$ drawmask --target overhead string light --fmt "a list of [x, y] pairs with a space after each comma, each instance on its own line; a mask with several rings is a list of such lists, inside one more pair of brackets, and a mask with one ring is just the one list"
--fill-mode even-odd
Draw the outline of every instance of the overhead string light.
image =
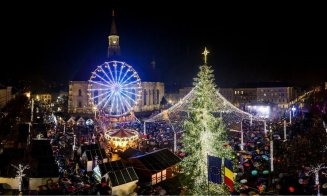
[[[222, 118], [226, 125], [229, 129], [233, 129], [240, 130], [240, 123], [244, 120], [249, 122], [254, 121], [264, 122], [265, 119], [255, 116], [240, 109], [235, 106], [227, 100], [220, 94], [217, 89], [215, 99], [215, 105], [211, 112], [216, 116]], [[168, 121], [167, 117], [171, 121], [173, 126], [175, 126], [175, 130], [182, 131], [181, 129], [183, 124], [184, 120], [188, 118], [188, 114], [190, 111], [191, 104], [193, 100], [194, 100], [196, 96], [194, 92], [194, 87], [186, 96], [174, 105], [158, 114], [149, 118], [144, 122], [153, 122]]]

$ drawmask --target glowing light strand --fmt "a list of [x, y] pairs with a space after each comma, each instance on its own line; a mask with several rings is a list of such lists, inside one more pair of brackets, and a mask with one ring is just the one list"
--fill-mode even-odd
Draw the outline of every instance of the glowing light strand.
[[[95, 105], [99, 111], [105, 111], [113, 115], [121, 115], [128, 112], [133, 109], [138, 100], [141, 96], [141, 84], [140, 79], [136, 71], [132, 67], [125, 63], [117, 61], [110, 61], [112, 62], [107, 62], [102, 65], [98, 66], [96, 70], [92, 74], [89, 81], [88, 90], [88, 95], [91, 101], [90, 103]], [[99, 98], [99, 102], [95, 103], [94, 100]], [[96, 95], [96, 91], [102, 92]]]

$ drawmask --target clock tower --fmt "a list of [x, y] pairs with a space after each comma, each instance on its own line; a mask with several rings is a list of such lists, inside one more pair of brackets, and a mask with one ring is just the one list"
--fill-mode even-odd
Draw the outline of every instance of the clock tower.
[[112, 58], [117, 57], [120, 55], [119, 37], [118, 34], [114, 18], [114, 9], [112, 12], [112, 21], [110, 35], [108, 37], [109, 44], [108, 51], [108, 59], [113, 60]]

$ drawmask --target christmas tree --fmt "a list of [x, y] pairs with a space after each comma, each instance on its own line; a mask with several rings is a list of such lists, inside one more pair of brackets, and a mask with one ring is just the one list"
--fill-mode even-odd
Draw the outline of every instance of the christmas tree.
[[[210, 186], [208, 186], [208, 177], [207, 155], [231, 159], [233, 156], [233, 150], [228, 145], [226, 130], [226, 128], [221, 118], [214, 116], [213, 111], [216, 106], [215, 100], [216, 96], [216, 86], [214, 80], [214, 75], [211, 66], [207, 65], [207, 56], [208, 52], [206, 48], [203, 53], [204, 55], [204, 65], [200, 65], [200, 70], [197, 76], [194, 80], [194, 90], [195, 96], [189, 109], [189, 118], [184, 123], [184, 131], [182, 139], [184, 146], [182, 150], [187, 156], [182, 161], [180, 165], [183, 171], [183, 177], [181, 181], [187, 190], [187, 194], [200, 195], [207, 194], [214, 195], [229, 194], [228, 188], [224, 185], [218, 185], [210, 182]], [[208, 194], [208, 187], [210, 189]]]

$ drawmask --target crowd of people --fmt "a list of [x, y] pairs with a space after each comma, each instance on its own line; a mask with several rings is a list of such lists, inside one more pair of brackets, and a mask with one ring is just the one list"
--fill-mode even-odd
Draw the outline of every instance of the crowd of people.
[[[271, 193], [286, 194], [315, 194], [318, 190], [318, 185], [323, 194], [326, 194], [327, 188], [327, 177], [323, 174], [327, 174], [327, 170], [322, 169], [319, 174], [320, 180], [318, 184], [312, 171], [315, 165], [322, 163], [327, 163], [327, 131], [325, 132], [321, 119], [314, 115], [307, 115], [299, 112], [294, 115], [292, 125], [287, 121], [286, 132], [287, 137], [284, 137], [284, 121], [277, 120], [268, 122], [271, 130], [266, 130], [263, 122], [243, 120], [241, 124], [243, 132], [243, 147], [241, 140], [240, 132], [229, 132], [229, 143], [236, 152], [236, 159], [237, 165], [234, 171], [237, 174], [235, 180], [240, 186], [239, 194], [267, 194]], [[72, 146], [78, 147], [82, 145], [99, 142], [101, 147], [108, 149], [107, 141], [103, 138], [103, 130], [117, 128], [126, 128], [135, 130], [139, 133], [140, 137], [138, 144], [138, 149], [145, 154], [161, 148], [167, 148], [176, 153], [176, 155], [182, 158], [185, 156], [181, 151], [182, 146], [181, 142], [182, 130], [175, 130], [171, 123], [166, 121], [149, 122], [145, 123], [138, 121], [129, 122], [131, 121], [110, 123], [102, 121], [98, 121], [95, 125], [75, 125], [64, 129], [62, 124], [48, 132], [47, 136], [51, 140], [61, 176], [61, 184], [65, 193], [70, 193], [78, 191], [85, 193], [92, 193], [101, 189], [101, 184], [97, 183], [94, 178], [85, 171], [85, 168], [74, 151]], [[113, 149], [109, 148], [110, 159], [112, 157]], [[271, 143], [273, 143], [273, 157], [271, 154]], [[154, 189], [145, 189], [152, 192], [159, 191]], [[74, 134], [77, 139], [74, 144]], [[271, 171], [272, 167], [272, 162], [275, 170]], [[165, 190], [168, 195], [170, 190]]]

